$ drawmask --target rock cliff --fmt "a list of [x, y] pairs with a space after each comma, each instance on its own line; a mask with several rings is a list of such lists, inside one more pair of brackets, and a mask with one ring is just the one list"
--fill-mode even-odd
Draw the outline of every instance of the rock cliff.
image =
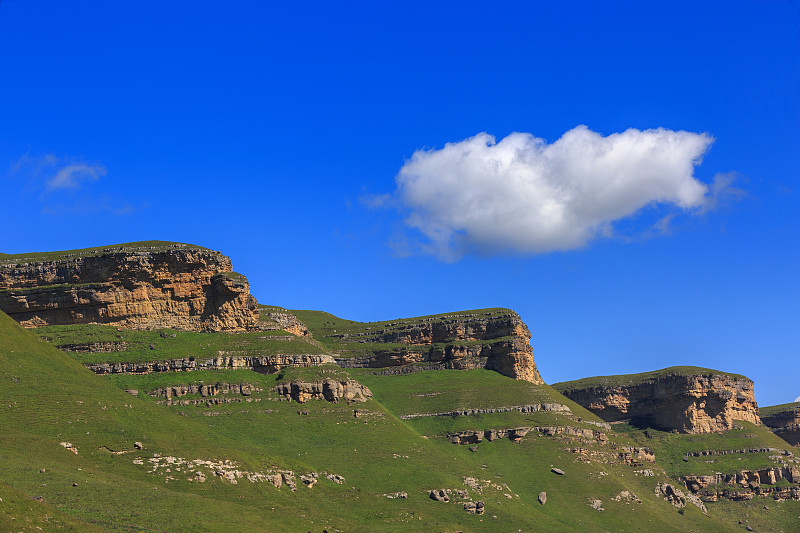
[[634, 424], [687, 433], [705, 433], [721, 431], [733, 428], [735, 420], [743, 420], [759, 425], [758, 407], [754, 398], [753, 382], [745, 377], [721, 373], [712, 370], [681, 367], [676, 367], [655, 372], [635, 375], [600, 377], [556, 384], [555, 388], [569, 398], [590, 410], [608, 422], [629, 421]]
[[279, 384], [276, 388], [277, 393], [303, 404], [310, 399], [323, 399], [335, 403], [341, 398], [348, 402], [365, 402], [373, 396], [369, 388], [352, 379], [337, 379], [329, 378], [324, 380], [310, 381], [295, 381]]
[[[492, 310], [484, 312], [476, 312], [442, 315], [374, 324], [365, 324], [342, 333], [328, 332], [326, 336], [336, 341], [340, 354], [336, 359], [340, 366], [379, 368], [419, 364], [424, 369], [435, 368], [463, 369], [482, 368], [493, 370], [506, 376], [539, 384], [544, 383], [533, 360], [530, 331], [515, 312], [508, 310]], [[369, 355], [359, 355], [365, 352]]]
[[256, 327], [258, 323], [258, 309], [245, 277], [232, 271], [231, 259], [218, 252], [190, 245], [152, 241], [85, 250], [5, 256], [0, 262], [0, 309], [26, 327], [94, 323], [141, 329], [169, 328], [198, 331], [241, 331]]
[[761, 411], [761, 419], [764, 424], [780, 437], [794, 446], [800, 446], [800, 402], [789, 404], [763, 408]]

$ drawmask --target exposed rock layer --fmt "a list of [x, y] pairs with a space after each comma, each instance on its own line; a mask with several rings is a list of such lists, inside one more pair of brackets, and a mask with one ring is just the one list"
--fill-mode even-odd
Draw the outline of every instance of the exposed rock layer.
[[588, 440], [594, 440], [600, 442], [605, 442], [609, 439], [606, 434], [597, 430], [580, 428], [569, 426], [550, 426], [546, 427], [522, 427], [502, 429], [472, 430], [460, 431], [446, 436], [452, 443], [462, 445], [480, 443], [485, 439], [491, 442], [503, 438], [508, 438], [514, 442], [518, 442], [530, 432], [538, 432], [546, 436], [551, 436], [563, 434]]
[[275, 322], [276, 326], [280, 329], [301, 337], [310, 337], [311, 334], [307, 327], [294, 315], [288, 312], [266, 311], [263, 308], [260, 312], [262, 316], [267, 318]]
[[507, 412], [519, 412], [523, 413], [544, 412], [550, 412], [569, 413], [571, 412], [568, 406], [556, 403], [542, 403], [540, 404], [533, 404], [492, 408], [475, 408], [441, 412], [425, 413], [417, 413], [401, 415], [400, 419], [406, 419], [434, 417], [473, 416], [483, 414], [493, 414]]
[[300, 403], [304, 403], [310, 399], [322, 399], [335, 403], [341, 398], [349, 403], [354, 401], [359, 402], [365, 402], [373, 396], [369, 388], [352, 379], [328, 379], [309, 382], [303, 381], [296, 381], [279, 384], [276, 388], [277, 392]]
[[96, 374], [144, 374], [155, 372], [189, 371], [203, 369], [227, 370], [248, 368], [260, 373], [274, 373], [285, 367], [310, 367], [325, 364], [334, 363], [333, 357], [326, 355], [310, 354], [312, 355], [293, 355], [220, 357], [198, 360], [187, 358], [156, 361], [121, 363], [102, 363], [85, 365]]
[[377, 349], [371, 356], [351, 358], [341, 357], [336, 360], [342, 367], [367, 367], [372, 368], [395, 367], [413, 364], [434, 365], [438, 368], [465, 369], [486, 368], [507, 376], [540, 384], [544, 383], [534, 363], [530, 341], [530, 331], [517, 314], [510, 310], [505, 313], [459, 314], [386, 324], [379, 330], [367, 330], [357, 333], [331, 335], [340, 341], [358, 343], [404, 344], [408, 347], [389, 349]]
[[233, 273], [230, 259], [218, 252], [185, 245], [140, 246], [135, 244], [110, 247], [99, 252], [60, 254], [56, 259], [20, 258], [0, 262], [0, 308], [25, 327], [94, 323], [141, 329], [170, 328], [198, 331], [243, 330], [255, 327], [258, 322], [258, 310], [245, 276]]
[[635, 424], [688, 433], [705, 433], [721, 431], [733, 428], [737, 419], [759, 424], [758, 407], [754, 398], [753, 382], [749, 379], [720, 374], [694, 375], [666, 374], [631, 384], [572, 387], [567, 384], [557, 384], [556, 388], [568, 397], [590, 410], [608, 422], [629, 421]]
[[220, 394], [240, 394], [244, 396], [249, 396], [255, 392], [260, 392], [263, 390], [250, 384], [228, 383], [223, 383], [206, 384], [177, 385], [166, 387], [158, 388], [149, 393], [151, 397], [168, 399], [180, 397], [191, 394], [200, 394], [203, 398]]
[[793, 466], [781, 466], [761, 469], [756, 471], [746, 470], [730, 474], [717, 473], [712, 475], [698, 476], [692, 475], [684, 476], [680, 478], [691, 493], [696, 494], [704, 501], [711, 502], [726, 499], [737, 501], [743, 501], [750, 500], [757, 495], [762, 496], [770, 495], [776, 499], [793, 500], [800, 500], [800, 468]]
[[762, 422], [776, 433], [780, 437], [789, 443], [795, 446], [800, 446], [800, 403], [787, 406], [787, 408], [777, 411], [769, 411], [768, 414], [762, 414], [761, 418]]

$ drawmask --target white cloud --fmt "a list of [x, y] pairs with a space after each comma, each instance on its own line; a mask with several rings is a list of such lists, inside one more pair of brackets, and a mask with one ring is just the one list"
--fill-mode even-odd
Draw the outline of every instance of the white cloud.
[[103, 165], [97, 164], [74, 163], [63, 166], [56, 172], [55, 176], [47, 181], [47, 190], [66, 189], [74, 189], [78, 187], [81, 181], [92, 181], [106, 175], [107, 171]]
[[[605, 137], [579, 125], [551, 144], [528, 133], [512, 133], [497, 143], [492, 135], [483, 133], [437, 150], [416, 151], [398, 172], [396, 198], [409, 212], [405, 222], [428, 238], [427, 251], [450, 260], [467, 253], [517, 253], [532, 254], [583, 247], [594, 238], [613, 235], [613, 223], [634, 214], [649, 205], [663, 204], [679, 211], [701, 212], [713, 207], [732, 180], [731, 175], [721, 175], [710, 188], [693, 177], [694, 169], [714, 140], [709, 135], [661, 128], [643, 131], [631, 129]], [[658, 222], [657, 233], [668, 233], [672, 216], [668, 215]]]
[[796, 402], [800, 402], [800, 396], [799, 396], [793, 401]]
[[107, 175], [107, 168], [99, 162], [87, 162], [71, 156], [58, 156], [52, 153], [41, 155], [25, 154], [10, 164], [8, 177], [21, 185], [22, 193], [27, 196], [38, 196], [37, 201], [41, 204], [40, 213], [50, 215], [82, 215], [102, 212], [125, 216], [148, 206], [132, 206], [122, 199], [105, 194], [103, 184], [97, 187], [85, 187], [88, 182], [95, 181]]

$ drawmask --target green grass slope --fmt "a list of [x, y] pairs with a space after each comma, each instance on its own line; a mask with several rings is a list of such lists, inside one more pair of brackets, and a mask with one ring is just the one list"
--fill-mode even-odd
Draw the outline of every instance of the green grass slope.
[[73, 352], [74, 357], [83, 364], [154, 361], [190, 358], [201, 359], [214, 358], [221, 354], [235, 356], [322, 354], [326, 351], [303, 338], [278, 330], [274, 330], [239, 333], [218, 332], [214, 333], [201, 333], [166, 329], [142, 331], [136, 330], [120, 330], [115, 327], [91, 324], [64, 326], [46, 326], [32, 330], [40, 337], [59, 349], [76, 350], [75, 345], [102, 344], [116, 344], [119, 350], [108, 353], [100, 352]]
[[172, 249], [185, 249], [211, 251], [206, 248], [190, 244], [165, 241], [137, 241], [139, 242], [124, 243], [90, 248], [60, 251], [40, 252], [33, 252], [12, 254], [0, 253], [0, 264], [17, 264], [38, 261], [53, 261], [81, 256], [81, 257], [98, 256], [121, 252], [141, 252], [164, 251]]
[[[671, 480], [658, 464], [627, 464], [618, 454], [646, 436], [598, 428], [599, 419], [550, 387], [509, 379], [490, 371], [426, 371], [396, 376], [379, 375], [368, 369], [346, 370], [336, 367], [285, 369], [275, 374], [259, 374], [250, 370], [203, 371], [96, 377], [83, 366], [89, 356], [95, 362], [114, 361], [121, 353], [63, 353], [0, 313], [0, 490], [13, 495], [15, 519], [39, 525], [44, 513], [79, 531], [84, 523], [113, 531], [304, 531], [739, 531], [731, 516], [710, 507], [708, 517], [692, 504], [680, 510], [654, 494], [655, 484]], [[78, 326], [37, 331], [57, 345], [124, 339], [132, 356], [184, 355], [229, 347], [229, 342], [251, 342], [245, 335], [230, 336], [220, 345], [212, 333], [162, 337], [158, 332], [119, 332], [93, 327]], [[210, 474], [204, 484], [194, 480], [186, 464], [162, 462], [168, 457], [233, 462], [243, 471], [293, 470], [296, 474], [321, 473], [312, 489], [298, 482], [297, 492], [240, 478], [236, 484]], [[370, 387], [374, 398], [362, 404], [311, 400], [302, 404], [279, 397], [273, 387], [285, 381], [353, 378]], [[530, 433], [517, 444], [507, 439], [481, 442], [474, 448], [452, 444], [445, 436], [454, 431], [524, 427], [569, 427], [604, 431], [609, 439], [601, 442], [563, 434]], [[171, 405], [147, 394], [165, 386], [245, 382], [255, 388], [249, 396], [187, 394]], [[561, 403], [571, 408], [569, 413], [515, 411], [407, 418], [411, 414], [430, 414], [471, 409], [487, 410], [542, 403]], [[487, 511], [482, 515], [469, 515], [460, 502], [483, 500]], [[451, 489], [451, 502], [435, 502], [428, 496], [431, 489]], [[324, 478], [324, 472], [344, 476], [342, 485]], [[590, 506], [591, 500], [602, 500], [602, 512]], [[547, 492], [547, 504], [538, 503], [540, 492]], [[123, 389], [138, 389], [138, 398], [125, 393]], [[395, 493], [405, 493], [406, 498], [388, 498]], [[207, 403], [213, 397], [232, 401]], [[636, 499], [624, 498], [624, 491], [635, 494]], [[69, 442], [77, 454], [60, 445]]]

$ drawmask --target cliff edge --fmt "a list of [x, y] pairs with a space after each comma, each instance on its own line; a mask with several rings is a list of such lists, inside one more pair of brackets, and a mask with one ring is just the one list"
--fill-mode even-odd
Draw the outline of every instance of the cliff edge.
[[800, 402], [794, 402], [794, 403], [772, 406], [762, 408], [760, 412], [761, 418], [764, 424], [780, 437], [794, 446], [800, 446]]
[[338, 365], [347, 368], [384, 368], [383, 373], [405, 373], [416, 370], [435, 369], [463, 369], [486, 368], [506, 376], [539, 384], [544, 383], [533, 359], [530, 332], [517, 313], [508, 309], [494, 308], [379, 322], [364, 323], [340, 319], [330, 314], [314, 311], [293, 311], [311, 331], [315, 339], [335, 355]]
[[170, 328], [195, 331], [241, 331], [254, 328], [258, 325], [258, 307], [245, 276], [233, 272], [231, 260], [219, 252], [192, 245], [159, 241], [147, 241], [80, 250], [9, 255], [0, 256], [0, 309], [25, 327], [94, 323], [139, 329]]
[[552, 385], [561, 393], [609, 422], [630, 422], [635, 425], [652, 427], [684, 433], [709, 433], [733, 429], [735, 420], [742, 420], [760, 425], [759, 410], [754, 398], [753, 382], [745, 377], [696, 367], [672, 367], [658, 371], [640, 374], [595, 377]]

